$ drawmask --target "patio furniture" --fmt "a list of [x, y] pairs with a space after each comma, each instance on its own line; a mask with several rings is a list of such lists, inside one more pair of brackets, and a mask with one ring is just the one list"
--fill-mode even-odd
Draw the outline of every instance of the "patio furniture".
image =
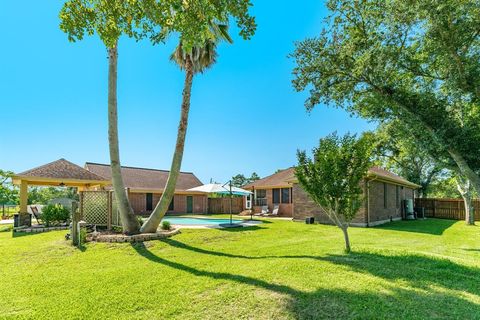
[[279, 205], [275, 205], [273, 210], [271, 216], [278, 216], [279, 209]]
[[279, 209], [279, 205], [274, 205], [274, 209], [273, 209], [272, 213], [268, 213], [268, 212], [265, 214], [262, 215], [268, 217], [273, 217], [278, 216]]
[[40, 213], [37, 207], [35, 206], [30, 206], [31, 211], [37, 222], [37, 224], [40, 224], [39, 219]]
[[269, 213], [268, 206], [262, 206], [261, 211], [261, 212], [253, 215], [257, 216], [261, 216], [268, 215], [268, 214]]

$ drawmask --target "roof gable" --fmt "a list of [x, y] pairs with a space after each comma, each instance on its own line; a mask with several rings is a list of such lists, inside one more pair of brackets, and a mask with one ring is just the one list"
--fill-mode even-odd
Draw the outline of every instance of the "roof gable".
[[[144, 168], [122, 166], [121, 169], [125, 187], [132, 189], [147, 190], [163, 190], [166, 184], [169, 175], [169, 171], [163, 170]], [[177, 180], [176, 189], [178, 191], [182, 191], [202, 185], [202, 183], [192, 172], [180, 172]], [[87, 170], [105, 178], [111, 180], [111, 170], [110, 165], [88, 162], [84, 165]]]
[[249, 189], [255, 188], [278, 187], [284, 187], [290, 185], [289, 181], [296, 176], [294, 174], [294, 169], [293, 167], [285, 169], [264, 178], [258, 180], [252, 183], [245, 185], [244, 188]]
[[105, 178], [87, 170], [77, 165], [62, 158], [62, 159], [57, 160], [35, 168], [20, 173], [16, 176], [26, 177], [30, 177], [50, 179], [60, 179], [58, 180], [67, 179], [79, 180], [94, 181], [105, 181]]

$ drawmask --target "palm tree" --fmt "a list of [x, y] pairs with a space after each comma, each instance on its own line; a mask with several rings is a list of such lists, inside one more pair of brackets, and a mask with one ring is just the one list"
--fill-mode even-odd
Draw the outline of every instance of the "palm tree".
[[217, 53], [216, 50], [218, 42], [222, 40], [232, 43], [233, 42], [228, 33], [228, 26], [224, 24], [220, 24], [212, 22], [210, 26], [211, 38], [206, 40], [202, 46], [194, 46], [191, 48], [187, 48], [181, 38], [179, 44], [172, 54], [170, 59], [179, 66], [180, 69], [185, 71], [185, 77], [180, 120], [177, 133], [177, 140], [168, 179], [160, 200], [148, 219], [141, 228], [141, 232], [156, 232], [159, 225], [166, 212], [173, 197], [178, 176], [180, 171], [183, 155], [186, 135], [188, 124], [188, 120], [192, 83], [195, 74], [202, 73], [216, 62]]
[[122, 177], [119, 151], [118, 130], [117, 99], [117, 80], [118, 58], [118, 47], [116, 42], [112, 47], [108, 48], [109, 65], [108, 76], [108, 128], [109, 148], [111, 164], [112, 184], [121, 218], [124, 233], [129, 234], [137, 234], [140, 230], [140, 225], [134, 214], [127, 195]]

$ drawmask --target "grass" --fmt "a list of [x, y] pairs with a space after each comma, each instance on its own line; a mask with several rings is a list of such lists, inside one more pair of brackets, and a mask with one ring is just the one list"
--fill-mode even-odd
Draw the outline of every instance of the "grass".
[[11, 232], [0, 232], [0, 277], [3, 297], [0, 301], [1, 318], [61, 319], [70, 318], [201, 319], [319, 319], [323, 318], [364, 319], [400, 318], [407, 319], [444, 318], [480, 319], [480, 227], [466, 227], [463, 222], [430, 219], [425, 221], [403, 221], [371, 229], [350, 228], [354, 254], [343, 254], [342, 233], [336, 227], [271, 220], [257, 227], [220, 230], [209, 229], [183, 230], [181, 234], [167, 240], [134, 245], [89, 243], [82, 251], [72, 248], [64, 239], [64, 231], [13, 237]]

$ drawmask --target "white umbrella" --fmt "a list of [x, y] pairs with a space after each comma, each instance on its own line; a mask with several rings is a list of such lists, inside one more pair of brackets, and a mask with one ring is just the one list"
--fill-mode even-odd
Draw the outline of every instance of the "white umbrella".
[[186, 190], [187, 191], [209, 193], [229, 194], [246, 196], [247, 195], [252, 194], [252, 192], [236, 187], [232, 186], [230, 190], [230, 185], [225, 185], [210, 183], [211, 184], [207, 184]]
[[232, 186], [230, 180], [228, 183], [223, 185], [219, 184], [214, 184], [212, 183], [189, 189], [187, 191], [203, 192], [209, 194], [215, 193], [220, 194], [230, 194], [230, 224], [225, 226], [232, 227], [236, 227], [240, 225], [232, 223], [232, 195], [246, 196], [247, 195], [252, 194], [252, 192], [236, 187]]

